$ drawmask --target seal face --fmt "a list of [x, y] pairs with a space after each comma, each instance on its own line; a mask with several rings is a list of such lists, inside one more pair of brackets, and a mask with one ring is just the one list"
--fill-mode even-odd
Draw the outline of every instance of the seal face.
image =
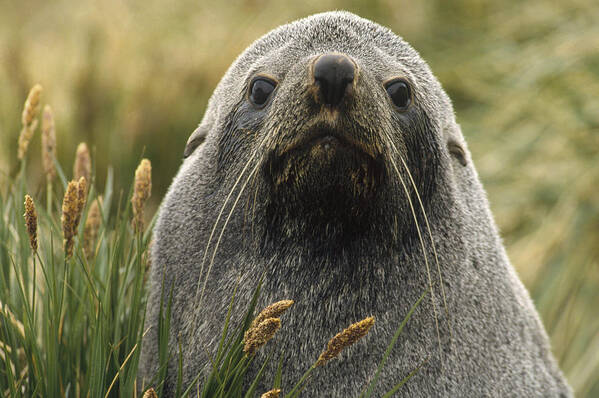
[[[357, 396], [375, 372], [398, 325], [424, 291], [430, 293], [413, 314], [381, 374], [381, 382], [374, 395], [380, 396], [423, 362], [427, 363], [401, 390], [405, 396], [477, 396], [484, 395], [557, 396], [571, 394], [551, 354], [545, 332], [527, 293], [509, 264], [447, 95], [417, 52], [388, 29], [345, 12], [320, 14], [279, 27], [251, 45], [231, 66], [213, 94], [201, 124], [188, 141], [185, 160], [162, 205], [156, 229], [146, 323], [149, 330], [143, 341], [140, 377], [150, 381], [156, 371], [158, 318], [162, 285], [173, 286], [173, 309], [169, 343], [172, 354], [182, 347], [184, 385], [209, 368], [208, 353], [215, 351], [233, 289], [237, 289], [236, 320], [243, 314], [259, 278], [264, 278], [259, 307], [287, 297], [297, 302], [284, 318], [282, 328], [263, 353], [271, 349], [275, 357], [283, 354], [283, 386], [292, 386], [316, 359], [329, 338], [353, 322], [372, 315], [378, 320], [366, 339], [348, 349], [339, 361], [332, 361], [306, 386], [306, 396]], [[174, 354], [165, 385], [167, 395], [173, 394], [178, 365]], [[267, 375], [263, 386], [265, 392], [272, 381]], [[275, 374], [274, 362], [265, 374]]]

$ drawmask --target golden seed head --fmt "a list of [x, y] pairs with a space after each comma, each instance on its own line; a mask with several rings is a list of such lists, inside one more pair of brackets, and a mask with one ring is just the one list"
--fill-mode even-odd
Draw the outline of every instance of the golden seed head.
[[244, 348], [243, 350], [246, 354], [251, 355], [255, 354], [259, 348], [266, 344], [274, 335], [280, 327], [281, 323], [279, 318], [268, 318], [261, 322], [253, 328], [248, 329], [244, 336]]
[[78, 225], [86, 202], [87, 194], [87, 183], [86, 178], [82, 176], [79, 178], [77, 186], [77, 214], [76, 225]]
[[39, 109], [40, 98], [42, 90], [42, 86], [39, 84], [35, 84], [30, 90], [27, 98], [25, 102], [23, 111], [22, 116], [22, 122], [23, 126], [29, 126], [33, 121]]
[[90, 181], [91, 173], [91, 158], [89, 150], [87, 145], [84, 141], [78, 145], [76, 152], [76, 156], [75, 161], [73, 166], [73, 170], [74, 180], [79, 180], [82, 176], [87, 180], [85, 181]]
[[68, 185], [63, 199], [62, 208], [62, 217], [61, 219], [64, 239], [63, 246], [65, 252], [66, 258], [70, 258], [73, 253], [73, 240], [76, 230], [75, 223], [78, 204], [77, 194], [78, 192], [78, 183], [72, 180]]
[[133, 213], [133, 226], [136, 232], [143, 231], [144, 227], [143, 221], [144, 207], [145, 203], [150, 196], [152, 183], [151, 178], [151, 162], [147, 159], [142, 159], [135, 172], [134, 192], [131, 200]]
[[56, 171], [54, 163], [54, 159], [56, 156], [56, 140], [54, 119], [52, 109], [48, 104], [44, 106], [42, 120], [42, 161], [45, 175], [48, 181], [52, 181], [56, 176]]
[[37, 215], [34, 203], [32, 199], [29, 195], [25, 195], [25, 211], [24, 215], [27, 232], [29, 236], [30, 246], [33, 251], [36, 252], [38, 247], [37, 240]]
[[280, 389], [273, 389], [261, 395], [261, 398], [278, 398], [281, 391]]
[[63, 246], [65, 253], [67, 259], [71, 257], [73, 253], [74, 237], [76, 236], [78, 226], [85, 203], [85, 197], [86, 185], [85, 178], [81, 177], [78, 182], [70, 181], [68, 185], [63, 199], [62, 210], [62, 217], [61, 219], [64, 239]]
[[154, 389], [152, 388], [149, 389], [145, 391], [147, 392], [144, 393], [143, 398], [158, 398], [158, 396]]
[[256, 326], [264, 320], [268, 318], [276, 318], [280, 316], [290, 307], [294, 304], [294, 300], [281, 300], [270, 305], [263, 309], [259, 314], [252, 322], [250, 329], [254, 328]]
[[328, 361], [338, 356], [343, 349], [350, 346], [366, 335], [375, 322], [374, 317], [369, 317], [351, 325], [335, 336], [328, 342], [326, 350], [321, 353], [315, 365], [318, 366], [322, 366]]
[[22, 114], [22, 122], [23, 126], [18, 141], [18, 159], [21, 160], [25, 157], [30, 141], [37, 126], [38, 122], [36, 115], [39, 112], [40, 98], [42, 90], [42, 85], [36, 84], [31, 89], [25, 102]]
[[28, 147], [33, 135], [34, 130], [38, 123], [36, 122], [32, 124], [33, 128], [23, 127], [19, 136], [18, 141], [18, 151], [17, 155], [19, 160], [23, 160], [27, 152]]
[[95, 200], [94, 200], [90, 206], [87, 216], [84, 228], [83, 236], [84, 244], [84, 252], [87, 258], [91, 258], [94, 253], [95, 244], [98, 234], [99, 229], [102, 221], [101, 216], [100, 207], [103, 199], [99, 197]]

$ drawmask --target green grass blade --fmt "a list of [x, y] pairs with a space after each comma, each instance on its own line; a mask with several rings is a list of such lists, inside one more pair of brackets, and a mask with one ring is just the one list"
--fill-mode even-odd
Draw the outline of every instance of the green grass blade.
[[383, 398], [389, 398], [392, 396], [406, 383], [418, 372], [427, 361], [426, 359], [425, 361], [412, 371], [403, 379], [384, 395]]
[[428, 293], [426, 290], [420, 297], [412, 306], [408, 313], [404, 318], [400, 325], [396, 331], [384, 354], [383, 358], [379, 364], [377, 370], [373, 379], [369, 384], [368, 388], [365, 394], [365, 396], [363, 392], [360, 396], [361, 397], [369, 398], [373, 392], [379, 379], [380, 373], [386, 362], [397, 340], [402, 332], [404, 327], [407, 323], [415, 310]]

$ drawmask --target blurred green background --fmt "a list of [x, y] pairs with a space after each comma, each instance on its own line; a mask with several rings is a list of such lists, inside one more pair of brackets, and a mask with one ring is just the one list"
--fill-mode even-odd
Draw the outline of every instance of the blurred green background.
[[[186, 139], [200, 121], [209, 96], [230, 63], [251, 42], [278, 25], [317, 12], [344, 8], [387, 26], [410, 42], [429, 64], [453, 100], [457, 116], [466, 137], [511, 258], [540, 311], [559, 361], [578, 396], [599, 396], [599, 3], [595, 0], [459, 1], [433, 0], [419, 1], [313, 0], [297, 2], [254, 0], [221, 2], [136, 0], [72, 1], [1, 1], [0, 6], [0, 170], [6, 174], [16, 166], [16, 144], [20, 126], [20, 113], [29, 88], [37, 81], [43, 85], [42, 103], [50, 103], [55, 111], [59, 162], [71, 165], [78, 142], [85, 141], [94, 149], [100, 185], [110, 164], [116, 169], [117, 184], [127, 189], [142, 153], [153, 161], [153, 206], [154, 210], [179, 167]], [[38, 134], [31, 145], [29, 180], [42, 182]]]

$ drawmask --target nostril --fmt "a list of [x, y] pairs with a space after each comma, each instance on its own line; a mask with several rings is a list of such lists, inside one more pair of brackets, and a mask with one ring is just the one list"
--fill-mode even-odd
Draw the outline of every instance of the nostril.
[[353, 62], [348, 56], [341, 54], [324, 54], [317, 59], [313, 67], [313, 75], [315, 84], [320, 92], [323, 103], [327, 105], [338, 105], [345, 94], [347, 86], [354, 82], [355, 66]]

